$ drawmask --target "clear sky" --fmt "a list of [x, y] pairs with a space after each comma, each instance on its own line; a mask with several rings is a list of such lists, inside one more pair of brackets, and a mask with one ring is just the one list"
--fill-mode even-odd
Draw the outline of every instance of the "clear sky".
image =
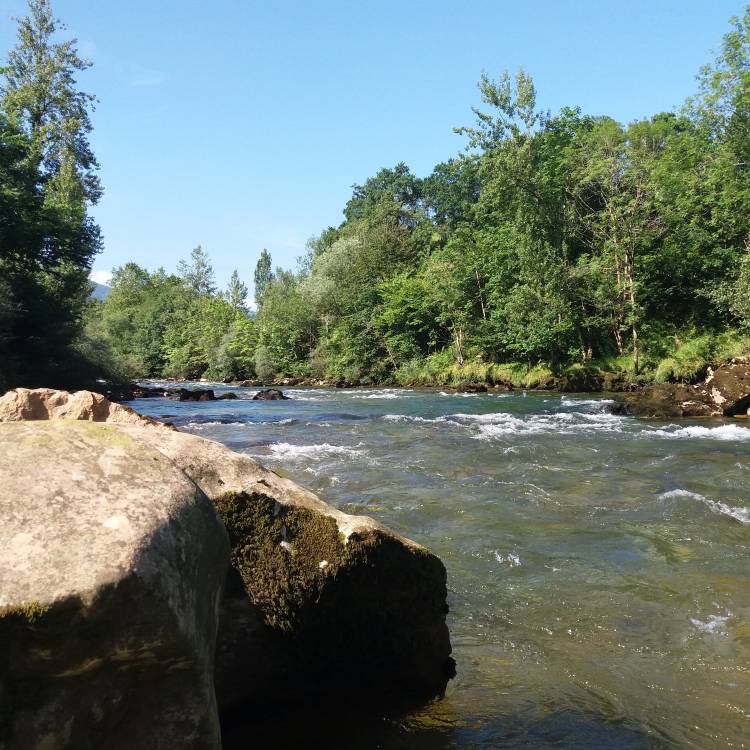
[[[378, 2], [251, 0], [53, 0], [53, 7], [95, 66], [80, 77], [81, 87], [99, 96], [92, 139], [106, 195], [93, 211], [104, 233], [105, 248], [93, 267], [104, 272], [131, 259], [152, 270], [161, 265], [170, 270], [199, 243], [209, 252], [221, 285], [235, 268], [249, 282], [261, 248], [268, 247], [276, 264], [291, 266], [310, 236], [339, 221], [352, 184], [362, 182], [382, 167], [405, 161], [420, 177], [461, 149], [463, 142], [451, 127], [472, 122], [471, 106], [479, 104], [476, 83], [483, 68], [493, 75], [522, 66], [535, 77], [541, 105], [552, 109], [577, 104], [590, 114], [608, 114], [624, 122], [676, 107], [695, 90], [695, 73], [718, 49], [729, 18], [742, 12], [744, 3], [737, 0], [574, 0], [505, 1], [382, 0]], [[15, 27], [9, 17], [24, 13], [25, 0], [0, 0], [0, 51], [4, 54], [14, 42]]]

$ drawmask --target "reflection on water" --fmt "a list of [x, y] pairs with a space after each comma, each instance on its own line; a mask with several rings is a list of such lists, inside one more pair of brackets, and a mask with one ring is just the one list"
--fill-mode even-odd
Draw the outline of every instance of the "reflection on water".
[[[236, 389], [240, 400], [183, 404], [150, 398], [133, 403], [140, 412], [171, 419], [180, 428], [224, 442], [300, 482], [347, 512], [368, 514], [433, 549], [448, 568], [451, 612], [449, 620], [458, 672], [444, 699], [398, 721], [358, 722], [318, 728], [330, 748], [573, 748], [750, 747], [750, 427], [722, 420], [671, 424], [609, 415], [603, 399], [542, 394], [472, 395], [389, 389], [290, 389], [291, 402], [248, 401], [254, 390]], [[311, 738], [313, 722], [305, 722], [302, 740]]]

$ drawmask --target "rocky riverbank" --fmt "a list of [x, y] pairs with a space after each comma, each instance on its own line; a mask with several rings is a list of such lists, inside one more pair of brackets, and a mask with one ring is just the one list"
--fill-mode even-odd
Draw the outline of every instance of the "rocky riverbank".
[[219, 718], [302, 704], [322, 690], [334, 703], [342, 695], [370, 700], [374, 694], [412, 704], [440, 694], [454, 671], [446, 622], [446, 572], [437, 556], [368, 518], [341, 513], [304, 489], [219, 444], [160, 425], [96, 394], [17, 389], [0, 398], [0, 475], [4, 523], [0, 551], [0, 746], [7, 748], [220, 748]]
[[615, 413], [637, 416], [660, 418], [679, 417], [747, 417], [750, 413], [750, 358], [737, 358], [715, 369], [710, 368], [705, 378], [696, 384], [670, 383], [651, 385], [633, 393], [620, 396], [613, 407]]

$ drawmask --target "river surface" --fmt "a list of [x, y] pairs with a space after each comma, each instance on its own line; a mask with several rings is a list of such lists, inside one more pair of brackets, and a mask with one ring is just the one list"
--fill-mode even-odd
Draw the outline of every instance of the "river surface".
[[581, 750], [656, 748], [750, 748], [750, 424], [718, 420], [662, 422], [609, 415], [606, 398], [552, 394], [468, 395], [397, 389], [287, 389], [292, 401], [249, 401], [255, 390], [215, 385], [217, 391], [234, 390], [241, 399], [191, 404], [146, 398], [131, 403], [138, 411], [174, 422], [179, 428], [221, 442], [296, 480], [345, 512], [367, 514], [432, 549], [445, 563], [448, 573], [451, 635], [458, 672], [442, 699], [401, 720], [385, 720], [328, 738], [328, 748], [437, 750], [574, 748]]

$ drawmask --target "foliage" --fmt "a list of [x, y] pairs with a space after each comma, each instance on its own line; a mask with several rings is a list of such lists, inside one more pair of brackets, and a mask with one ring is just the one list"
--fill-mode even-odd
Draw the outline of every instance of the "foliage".
[[[438, 165], [426, 179], [415, 176], [403, 162], [381, 170], [354, 189], [344, 208], [344, 221], [309, 241], [308, 252], [296, 270], [272, 269], [271, 255], [263, 249], [255, 270], [255, 297], [260, 309], [250, 332], [227, 334], [233, 319], [216, 300], [210, 284], [196, 285], [186, 267], [182, 273], [186, 287], [198, 298], [176, 304], [160, 349], [162, 359], [140, 355], [150, 371], [217, 376], [253, 368], [263, 380], [285, 375], [312, 376], [346, 384], [393, 381], [407, 384], [496, 382], [525, 387], [549, 385], [552, 375], [603, 374], [634, 381], [696, 378], [719, 355], [740, 352], [746, 342], [737, 329], [750, 326], [750, 168], [750, 10], [734, 21], [716, 61], [701, 72], [699, 94], [678, 113], [664, 113], [624, 126], [608, 117], [591, 117], [569, 106], [554, 114], [540, 108], [533, 78], [523, 71], [494, 80], [483, 72], [479, 84], [482, 106], [474, 109], [475, 124], [456, 129], [467, 138], [467, 153]], [[236, 314], [244, 291], [234, 276], [226, 299]], [[254, 337], [231, 362], [229, 353], [239, 349], [241, 334]]]
[[264, 248], [256, 265], [254, 276], [255, 302], [259, 307], [262, 306], [266, 289], [273, 278], [271, 257], [267, 250]]
[[214, 291], [209, 259], [205, 252], [193, 250], [190, 262], [181, 262], [182, 275], [169, 275], [161, 268], [152, 274], [132, 262], [114, 270], [108, 299], [97, 304], [88, 329], [91, 338], [95, 334], [109, 342], [115, 369], [129, 377], [169, 375], [176, 377], [231, 379], [251, 377], [254, 373], [255, 325], [243, 305], [247, 289], [236, 274], [227, 293], [219, 294]]
[[86, 360], [86, 348], [80, 344], [90, 286], [87, 277], [92, 258], [100, 246], [99, 230], [87, 213], [88, 208], [102, 193], [95, 173], [98, 166], [88, 142], [93, 97], [76, 89], [75, 74], [89, 66], [76, 52], [75, 40], [54, 41], [56, 30], [62, 28], [53, 16], [47, 0], [30, 0], [28, 17], [18, 20], [18, 44], [9, 54], [0, 89], [0, 274], [0, 386], [79, 385], [97, 376], [100, 364]]

